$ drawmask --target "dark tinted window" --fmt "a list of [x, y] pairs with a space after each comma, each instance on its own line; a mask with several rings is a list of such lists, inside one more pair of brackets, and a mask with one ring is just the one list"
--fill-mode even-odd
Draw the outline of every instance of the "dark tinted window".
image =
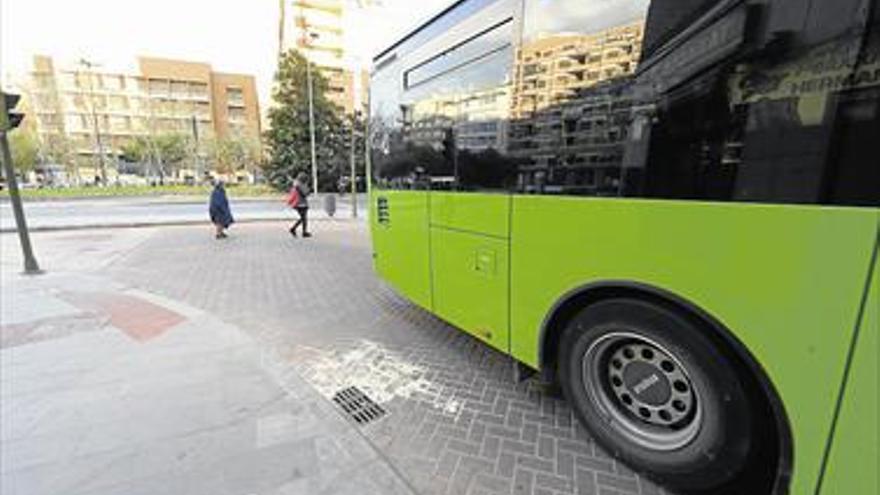
[[723, 2], [719, 0], [652, 0], [649, 15], [651, 20], [646, 30], [643, 51], [646, 56], [650, 56], [665, 42], [712, 7]]
[[[880, 56], [876, 23], [863, 8], [856, 16], [848, 0], [835, 15], [824, 8], [826, 22], [814, 22], [812, 1], [806, 0], [767, 4], [764, 9], [747, 9], [745, 2], [721, 12], [710, 2], [653, 2], [643, 23], [633, 2], [616, 8], [613, 2], [527, 0], [524, 34], [515, 69], [510, 144], [511, 154], [527, 162], [519, 171], [518, 191], [530, 193], [812, 204], [880, 205], [880, 144]], [[790, 10], [797, 3], [804, 14], [797, 31], [771, 33], [780, 8]], [[650, 56], [642, 55], [644, 33], [663, 31], [652, 39], [658, 48], [686, 28], [688, 34]], [[573, 14], [575, 5], [596, 7], [579, 9], [580, 20]]]
[[[880, 133], [880, 53], [875, 25], [864, 31], [857, 16], [847, 22], [831, 17], [820, 33], [806, 32], [774, 39], [761, 32], [749, 33], [746, 29], [761, 29], [761, 18], [748, 20], [746, 10], [734, 10], [723, 16], [638, 75], [636, 89], [642, 105], [633, 115], [635, 131], [627, 146], [624, 195], [668, 198], [817, 204], [880, 205], [880, 180], [877, 156]], [[772, 9], [755, 12], [772, 19]], [[839, 31], [829, 36], [828, 25], [837, 25]], [[717, 51], [708, 50], [711, 39], [717, 40]], [[807, 22], [802, 29], [808, 30], [816, 24]], [[763, 39], [764, 43], [749, 43], [749, 39]]]
[[[449, 37], [443, 48], [418, 59], [395, 60], [395, 70], [381, 70], [374, 81], [373, 106], [383, 138], [374, 147], [377, 179], [385, 185], [481, 190], [501, 188], [518, 193], [641, 197], [651, 198], [810, 204], [880, 205], [880, 38], [876, 0], [870, 9], [855, 8], [858, 0], [842, 0], [839, 9], [818, 8], [815, 0], [766, 1], [759, 10], [744, 2], [617, 0], [525, 0], [520, 11], [510, 2], [511, 21], [506, 17], [487, 18], [483, 27]], [[653, 53], [645, 53], [647, 36]]]

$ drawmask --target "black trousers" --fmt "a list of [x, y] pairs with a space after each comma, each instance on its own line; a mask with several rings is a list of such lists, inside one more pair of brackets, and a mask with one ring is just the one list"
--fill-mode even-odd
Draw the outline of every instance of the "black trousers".
[[290, 231], [295, 233], [296, 229], [302, 224], [302, 232], [307, 234], [308, 230], [308, 221], [307, 217], [308, 211], [308, 207], [297, 207], [295, 209], [299, 215], [299, 219], [292, 225]]

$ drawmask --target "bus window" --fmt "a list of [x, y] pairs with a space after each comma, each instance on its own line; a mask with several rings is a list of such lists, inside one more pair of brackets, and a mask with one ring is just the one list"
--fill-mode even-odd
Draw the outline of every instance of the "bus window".
[[408, 58], [399, 71], [393, 72], [400, 79], [393, 85], [384, 79], [377, 91], [389, 92], [402, 87], [397, 109], [383, 108], [383, 120], [390, 124], [391, 130], [386, 137], [387, 142], [377, 158], [374, 145], [374, 159], [377, 182], [391, 187], [472, 190], [502, 189], [511, 182], [515, 167], [506, 156], [507, 126], [509, 109], [510, 77], [512, 59], [513, 19], [507, 17], [485, 27], [472, 36], [420, 59]]
[[[880, 168], [872, 150], [880, 133], [880, 44], [876, 25], [866, 33], [855, 18], [843, 25], [839, 15], [834, 23], [789, 41], [741, 49], [738, 55], [729, 57], [711, 69], [698, 74], [682, 74], [695, 64], [682, 64], [666, 71], [645, 71], [638, 75], [638, 87], [657, 87], [659, 79], [679, 81], [691, 78], [690, 82], [656, 93], [645, 101], [640, 134], [650, 137], [629, 143], [624, 195], [660, 198], [775, 203], [855, 205], [872, 206], [880, 205]], [[743, 33], [743, 39], [758, 38], [759, 33]], [[837, 31], [830, 34], [828, 26], [837, 26]]]
[[400, 97], [402, 90], [399, 80], [399, 60], [395, 57], [391, 57], [372, 76], [370, 84], [370, 97], [369, 136], [371, 175], [374, 186], [383, 189], [411, 189], [415, 187], [409, 175], [410, 171], [397, 159], [398, 153], [402, 146], [401, 141]]
[[525, 4], [522, 40], [516, 54], [512, 101], [509, 146], [511, 155], [519, 160], [517, 190], [524, 193], [617, 195], [620, 188], [620, 171], [631, 118], [631, 79], [639, 61], [648, 0], [615, 0], [607, 2], [526, 0]]

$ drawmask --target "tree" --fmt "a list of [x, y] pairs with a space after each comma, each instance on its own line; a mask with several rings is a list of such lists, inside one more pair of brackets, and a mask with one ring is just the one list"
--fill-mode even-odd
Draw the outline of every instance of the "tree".
[[261, 146], [258, 138], [254, 136], [242, 135], [233, 135], [223, 138], [219, 138], [209, 142], [208, 148], [214, 160], [215, 170], [223, 175], [245, 170], [252, 172], [255, 165], [261, 163]]
[[147, 139], [139, 136], [123, 144], [120, 148], [121, 159], [127, 162], [134, 163], [143, 163], [149, 161], [151, 155]]
[[[281, 57], [272, 94], [274, 105], [268, 112], [269, 129], [265, 134], [268, 156], [264, 169], [268, 179], [273, 186], [285, 190], [290, 187], [291, 179], [301, 172], [311, 174], [307, 59], [295, 50], [290, 50]], [[336, 187], [340, 172], [347, 165], [348, 156], [342, 117], [343, 111], [327, 98], [328, 82], [319, 70], [312, 70], [316, 147], [319, 187], [324, 190]]]
[[169, 167], [163, 171], [167, 171], [178, 167], [192, 155], [192, 146], [189, 141], [189, 136], [178, 133], [166, 133], [155, 136], [155, 146], [160, 157], [163, 165]]
[[9, 143], [11, 150], [12, 160], [16, 171], [23, 174], [34, 169], [39, 162], [40, 144], [38, 138], [29, 128], [24, 127], [14, 130], [9, 133]]
[[63, 164], [71, 176], [76, 176], [77, 172], [73, 164], [74, 148], [73, 144], [69, 138], [62, 132], [55, 132], [42, 135], [40, 141], [40, 155], [47, 163]]
[[176, 170], [186, 161], [193, 160], [194, 152], [191, 139], [188, 135], [179, 133], [163, 133], [163, 134], [139, 136], [128, 142], [120, 148], [122, 160], [132, 163], [151, 163], [158, 173], [161, 181]]

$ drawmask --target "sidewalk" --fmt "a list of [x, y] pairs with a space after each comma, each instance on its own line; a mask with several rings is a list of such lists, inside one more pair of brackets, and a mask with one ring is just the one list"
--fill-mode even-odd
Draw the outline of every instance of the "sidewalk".
[[0, 492], [5, 495], [194, 494], [407, 494], [413, 492], [393, 468], [339, 412], [279, 359], [236, 327], [194, 307], [112, 281], [98, 272], [147, 237], [144, 230], [120, 236], [79, 235], [78, 242], [42, 254], [44, 264], [53, 266], [53, 272], [35, 277], [20, 276], [17, 255], [3, 238], [0, 344], [0, 438]]
[[[16, 235], [2, 235], [2, 302], [23, 327], [0, 329], [0, 363], [23, 367], [0, 368], [3, 430], [24, 430], [29, 442], [4, 443], [1, 461], [3, 495], [17, 483], [29, 484], [27, 494], [98, 495], [228, 493], [211, 484], [219, 477], [239, 494], [407, 493], [408, 486], [423, 495], [661, 495], [667, 492], [634, 473], [596, 445], [557, 391], [536, 380], [513, 381], [509, 358], [403, 299], [374, 275], [368, 225], [361, 222], [315, 222], [313, 239], [294, 239], [277, 223], [238, 225], [229, 238], [218, 242], [204, 226], [41, 233], [33, 236], [37, 259], [49, 274], [23, 279]], [[360, 423], [340, 421], [329, 401], [354, 386], [385, 411], [377, 419]], [[7, 471], [5, 458], [36, 458]], [[63, 480], [68, 485], [38, 485], [43, 478]], [[137, 478], [141, 464], [153, 474]], [[364, 437], [375, 450], [358, 447]], [[273, 461], [284, 458], [284, 474]], [[69, 448], [65, 458], [51, 452]], [[166, 477], [178, 485], [161, 485]], [[79, 476], [89, 485], [76, 485]]]

